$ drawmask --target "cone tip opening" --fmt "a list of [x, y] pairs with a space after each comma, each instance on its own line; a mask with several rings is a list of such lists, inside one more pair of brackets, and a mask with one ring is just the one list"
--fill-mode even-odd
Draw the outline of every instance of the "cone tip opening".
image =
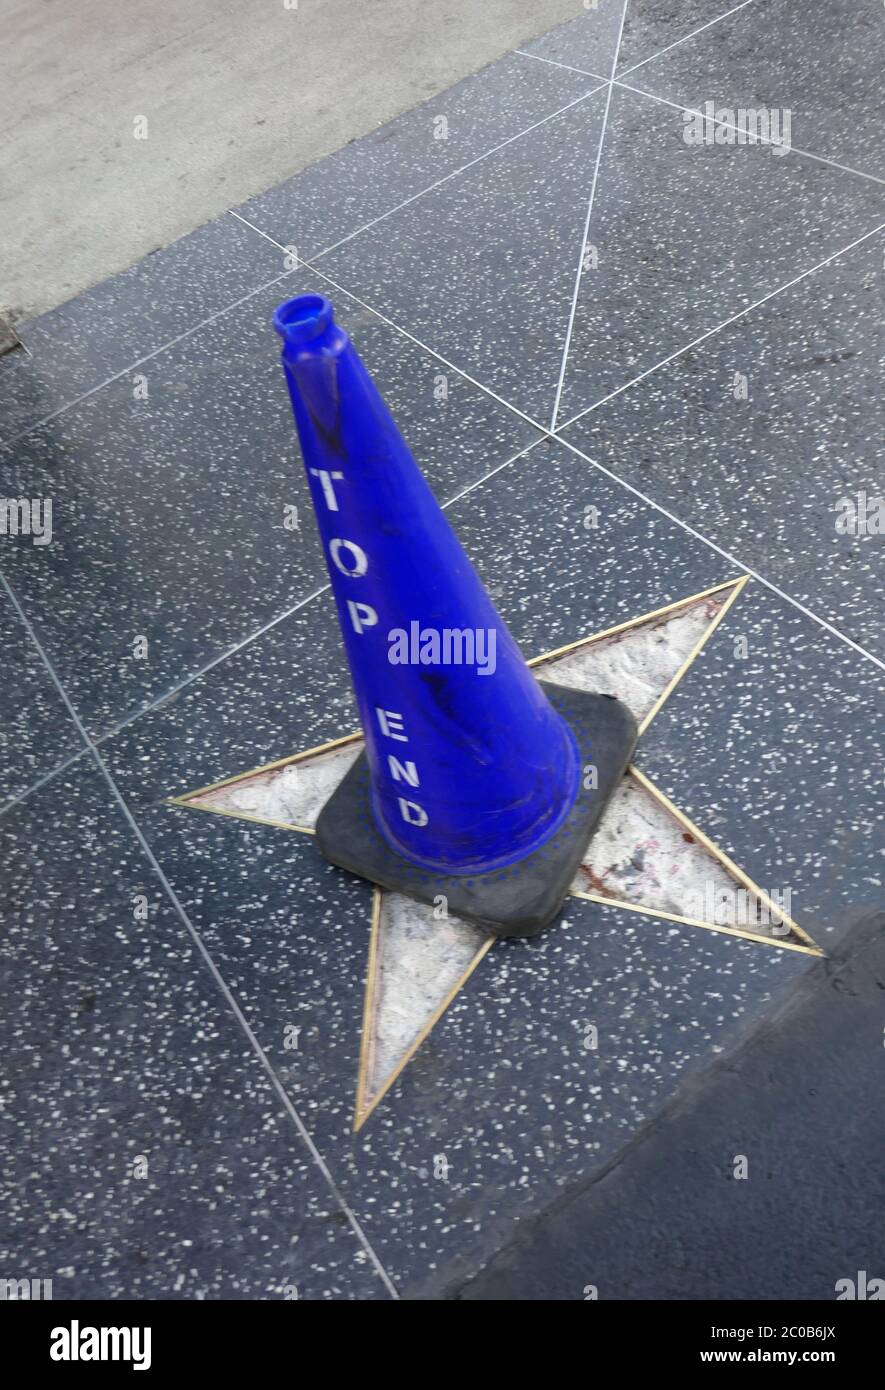
[[333, 322], [333, 306], [329, 300], [318, 294], [303, 294], [285, 301], [276, 308], [273, 317], [274, 327], [288, 345], [302, 346], [322, 334]]

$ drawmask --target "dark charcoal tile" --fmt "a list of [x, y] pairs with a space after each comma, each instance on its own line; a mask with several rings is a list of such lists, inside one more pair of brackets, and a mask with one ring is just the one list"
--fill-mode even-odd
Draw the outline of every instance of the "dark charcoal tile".
[[[885, 604], [883, 598], [885, 536], [870, 533], [874, 498], [885, 492], [881, 485], [885, 418], [879, 385], [885, 342], [885, 301], [881, 273], [883, 238], [877, 235], [586, 416], [565, 432], [567, 438], [868, 648], [885, 655]], [[857, 520], [853, 534], [836, 532], [848, 515], [843, 499], [852, 499]], [[735, 399], [735, 373], [746, 376], [748, 399]], [[868, 494], [866, 525], [857, 503], [857, 493]]]
[[[728, 317], [869, 230], [885, 216], [885, 203], [877, 187], [813, 162], [777, 158], [768, 148], [687, 146], [681, 113], [618, 90], [614, 91], [589, 237], [599, 263], [584, 272], [558, 419], [561, 423]], [[604, 102], [599, 93], [324, 258], [330, 274], [471, 375], [542, 423], [548, 422], [556, 394]]]
[[[386, 1297], [384, 1290], [235, 1021], [91, 762], [28, 798], [14, 828], [9, 817], [0, 823], [7, 905], [0, 955], [7, 1064], [2, 1112], [6, 1184], [3, 1267], [17, 1277], [52, 1278], [55, 1298], [283, 1298], [292, 1284], [302, 1299]], [[146, 897], [148, 922], [133, 918], [138, 894]], [[147, 1176], [135, 1175], [143, 1158]]]
[[558, 27], [534, 42], [527, 44], [522, 51], [553, 62], [561, 63], [596, 75], [607, 80], [611, 72], [626, 0], [593, 0], [578, 17]]
[[[496, 946], [358, 1136], [351, 1135], [369, 932], [371, 889], [323, 863], [313, 838], [198, 812], [157, 807], [143, 821], [155, 851], [326, 1156], [378, 1254], [404, 1291], [419, 1291], [442, 1270], [474, 1270], [508, 1236], [514, 1221], [543, 1207], [560, 1185], [610, 1159], [693, 1072], [767, 1011], [808, 964], [810, 958], [571, 901], [559, 922], [534, 943], [503, 942]], [[583, 1038], [589, 1022], [599, 1029], [599, 1052], [587, 1052]], [[434, 1159], [442, 1154], [450, 1165], [447, 1181], [433, 1179]], [[298, 1052], [285, 1050], [285, 1028], [301, 1027]]]
[[[39, 779], [82, 750], [84, 745], [35, 648], [5, 592], [0, 587], [0, 646], [3, 662], [3, 680], [0, 684], [0, 813], [10, 800], [22, 794]], [[8, 546], [32, 542], [3, 537], [0, 555], [5, 557]]]
[[[641, 73], [650, 59], [671, 45], [684, 43], [693, 32], [708, 24], [718, 28], [724, 14], [739, 4], [741, 0], [681, 0], [675, 5], [672, 0], [629, 0], [619, 54], [618, 75], [623, 77], [627, 69], [642, 63]], [[750, 0], [749, 9], [758, 4], [758, 0]], [[641, 77], [637, 74], [637, 82], [642, 85]]]
[[[787, 108], [791, 111], [791, 143], [795, 148], [823, 156], [881, 178], [885, 174], [880, 135], [885, 111], [880, 78], [885, 37], [885, 8], [876, 4], [842, 0], [766, 0], [746, 7], [646, 65], [625, 79], [658, 95], [699, 108], [708, 100], [730, 109]], [[794, 154], [782, 162], [799, 160]]]
[[[648, 612], [735, 576], [720, 557], [560, 444], [546, 441], [448, 511], [451, 522], [472, 556], [527, 658]], [[593, 528], [592, 507], [599, 511]]]
[[236, 209], [284, 246], [291, 246], [308, 259], [441, 180], [598, 86], [594, 80], [543, 64], [531, 65], [518, 56], [509, 55], [424, 104], [413, 109]]
[[549, 420], [559, 372], [605, 102], [602, 92], [537, 129], [325, 257], [321, 264], [332, 277], [377, 307], [459, 367], [545, 425]]
[[126, 271], [18, 328], [31, 356], [20, 351], [0, 360], [0, 440], [7, 440], [88, 391], [284, 271], [282, 254], [227, 214], [165, 248], [159, 249]]
[[[723, 626], [719, 628], [650, 727], [641, 744], [637, 761], [641, 768], [760, 885], [791, 890], [793, 916], [826, 948], [855, 910], [883, 904], [884, 804], [880, 751], [883, 705], [881, 671], [752, 580]], [[746, 638], [746, 657], [737, 641]]]
[[885, 221], [885, 200], [879, 187], [810, 160], [776, 156], [768, 146], [701, 146], [685, 144], [682, 113], [614, 89], [590, 231], [599, 263], [583, 274], [558, 421], [560, 425], [687, 344]]
[[[309, 595], [326, 578], [270, 316], [282, 293], [279, 286], [264, 290], [152, 360], [142, 372], [149, 398], [138, 398], [129, 374], [33, 433], [20, 446], [6, 486], [17, 495], [53, 497], [54, 541], [45, 547], [17, 546], [9, 552], [9, 576], [83, 719], [95, 734], [145, 706]], [[535, 437], [534, 429], [343, 295], [335, 294], [336, 308], [431, 481], [443, 496], [450, 495], [515, 453]], [[318, 278], [299, 275], [284, 291], [325, 289]], [[139, 636], [148, 638], [148, 659], [135, 659], [133, 644]], [[301, 529], [285, 529], [286, 509], [296, 505]], [[440, 377], [447, 379], [448, 398], [440, 401]]]
[[[441, 1269], [476, 1268], [520, 1216], [537, 1209], [568, 1179], [611, 1157], [681, 1082], [763, 1012], [809, 963], [805, 957], [570, 901], [562, 923], [535, 942], [498, 945], [356, 1140], [351, 1134], [371, 904], [371, 888], [324, 863], [311, 836], [161, 804], [159, 800], [348, 732], [355, 723], [332, 605], [324, 597], [102, 746], [160, 860], [345, 1188], [357, 1214], [403, 1287], [420, 1291]], [[541, 445], [451, 509], [451, 516], [528, 655], [727, 579], [716, 557], [559, 446]], [[583, 1049], [584, 1026], [596, 1022], [603, 1042], [598, 1056]], [[296, 1052], [284, 1048], [284, 1026], [301, 1025], [303, 1046]], [[449, 1181], [433, 1179], [433, 1159], [442, 1152], [451, 1164]], [[584, 529], [585, 506], [600, 508], [599, 529]]]

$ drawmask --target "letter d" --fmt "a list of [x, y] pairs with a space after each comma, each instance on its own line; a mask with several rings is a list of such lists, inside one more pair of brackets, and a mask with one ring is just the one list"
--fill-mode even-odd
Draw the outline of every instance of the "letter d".
[[400, 797], [398, 803], [402, 817], [406, 823], [422, 827], [428, 825], [428, 817], [426, 811], [418, 804]]

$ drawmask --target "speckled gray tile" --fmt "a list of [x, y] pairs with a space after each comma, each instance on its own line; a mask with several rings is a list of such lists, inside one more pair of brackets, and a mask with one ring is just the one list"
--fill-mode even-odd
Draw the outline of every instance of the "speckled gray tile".
[[[685, 1093], [599, 1182], [578, 1183], [535, 1223], [514, 1233], [498, 1257], [457, 1297], [485, 1301], [578, 1301], [591, 1280], [606, 1312], [615, 1300], [703, 1300], [693, 1314], [709, 1327], [706, 1309], [748, 1300], [781, 1316], [792, 1300], [827, 1302], [825, 1322], [832, 1322], [834, 1297], [845, 1297], [844, 1271], [852, 1271], [852, 1291], [862, 1300], [864, 1276], [856, 1272], [885, 1268], [885, 1232], [871, 1215], [885, 1204], [881, 1155], [885, 1146], [885, 1115], [880, 1096], [882, 1036], [885, 1029], [885, 913], [860, 919], [833, 960], [819, 961], [793, 992], [789, 1006]], [[844, 1367], [845, 1335], [838, 1355]]]
[[[441, 1271], [444, 1279], [475, 1267], [513, 1234], [514, 1224], [552, 1199], [574, 1176], [600, 1170], [669, 1101], [684, 1081], [730, 1047], [779, 1003], [813, 960], [596, 906], [570, 903], [555, 928], [537, 941], [499, 943], [456, 1001], [436, 1039], [391, 1101], [386, 1133], [421, 1153], [421, 1131], [410, 1117], [420, 1113], [427, 1135], [426, 1146], [449, 1159], [448, 1193], [438, 1196], [437, 1259], [424, 1276], [402, 1284], [408, 1296], [434, 1291]], [[364, 1143], [381, 1151], [385, 1138], [382, 1124]], [[467, 1058], [467, 1077], [455, 1080], [455, 1066]], [[413, 1205], [420, 1208], [420, 1186], [412, 1177]], [[588, 1025], [595, 1026], [597, 1048], [588, 1048]], [[461, 1221], [460, 1241], [445, 1227]]]
[[526, 45], [521, 51], [552, 62], [560, 63], [591, 73], [607, 80], [610, 74], [617, 44], [625, 0], [593, 0], [578, 17], [556, 28], [537, 40]]
[[[22, 440], [6, 476], [8, 490], [24, 497], [53, 497], [53, 541], [47, 546], [17, 546], [9, 552], [9, 577], [81, 716], [95, 734], [142, 708], [303, 599], [326, 579], [270, 315], [282, 292], [273, 286], [150, 361], [138, 378], [123, 377]], [[532, 428], [343, 295], [335, 294], [336, 308], [433, 486], [446, 498], [536, 438]], [[326, 289], [320, 280], [302, 274], [284, 293]]]
[[282, 253], [230, 216], [223, 216], [149, 256], [127, 270], [32, 321], [19, 325], [19, 332], [31, 355], [19, 351], [0, 360], [0, 440], [10, 440], [23, 430], [88, 391], [284, 271]]
[[[36, 650], [5, 592], [0, 588], [0, 647], [3, 663], [3, 679], [0, 685], [0, 813], [11, 799], [20, 795], [37, 781], [83, 748], [83, 743]], [[11, 545], [31, 542], [4, 537], [0, 543], [0, 558], [5, 558], [5, 549]]]
[[[705, 26], [717, 27], [726, 13], [740, 4], [742, 0], [679, 0], [678, 5], [671, 0], [629, 0], [620, 48], [617, 72], [619, 76], [625, 75], [625, 70], [639, 64], [645, 65], [649, 59], [671, 45], [684, 43], [693, 32]], [[749, 0], [749, 9], [759, 5], [761, 0]]]
[[243, 204], [237, 211], [285, 246], [293, 246], [308, 259], [441, 180], [598, 86], [596, 80], [545, 65], [531, 65], [517, 55], [509, 55], [277, 186]]
[[[495, 946], [358, 1136], [351, 1135], [369, 935], [371, 889], [324, 864], [312, 838], [203, 813], [156, 807], [144, 820], [155, 850], [336, 1175], [368, 1236], [394, 1279], [408, 1292], [449, 1266], [470, 1271], [496, 1248], [520, 1216], [539, 1209], [567, 1181], [610, 1159], [694, 1069], [701, 1067], [771, 1007], [812, 958], [573, 901], [554, 927], [533, 943], [503, 942]], [[598, 1029], [598, 1051], [585, 1047], [588, 1024]], [[299, 1028], [297, 1049], [286, 1049], [287, 1029]], [[447, 1176], [434, 1178], [442, 1155]]]
[[685, 144], [682, 113], [614, 89], [589, 235], [598, 261], [582, 278], [558, 420], [559, 425], [729, 318], [885, 221], [885, 196], [878, 186], [812, 161], [776, 156], [765, 146], [700, 146]]
[[[18, 1275], [52, 1279], [55, 1298], [285, 1298], [291, 1285], [302, 1299], [370, 1299], [388, 1296], [178, 917], [172, 912], [130, 829], [110, 802], [104, 781], [92, 763], [29, 797], [16, 824], [0, 822], [6, 903], [0, 952], [6, 1065], [1, 1116], [6, 1190], [2, 1266]], [[140, 894], [147, 919], [136, 918]]]
[[494, 155], [323, 258], [322, 268], [462, 369], [543, 424], [548, 423], [559, 372], [605, 102], [601, 92]]
[[448, 513], [527, 658], [630, 619], [736, 576], [719, 556], [558, 443], [546, 441], [456, 505]]
[[758, 883], [791, 890], [792, 913], [824, 948], [852, 915], [845, 910], [884, 904], [885, 812], [881, 758], [883, 703], [881, 671], [752, 580], [724, 625], [714, 635], [641, 741], [637, 764]]
[[[885, 349], [885, 297], [881, 272], [884, 238], [878, 235], [736, 322], [698, 347], [587, 415], [564, 433], [571, 441], [868, 648], [885, 655], [885, 605], [882, 600], [885, 535], [873, 534], [875, 497], [882, 494], [884, 415], [880, 385]], [[857, 493], [867, 494], [867, 516], [859, 509]]]
[[[356, 1139], [351, 1134], [369, 934], [371, 888], [324, 863], [311, 836], [162, 804], [161, 799], [347, 732], [355, 722], [331, 603], [321, 599], [194, 684], [173, 703], [148, 714], [102, 746], [159, 859], [316, 1136], [394, 1277], [417, 1290], [443, 1266], [476, 1267], [518, 1217], [546, 1201], [562, 1182], [609, 1158], [670, 1095], [681, 1080], [762, 1013], [809, 963], [805, 956], [572, 902], [561, 925], [535, 942], [497, 945]], [[528, 655], [640, 613], [726, 578], [717, 557], [557, 445], [541, 445], [449, 511]], [[601, 1052], [588, 1054], [583, 1041], [589, 1022], [600, 1029]], [[434, 1179], [434, 1159], [441, 1154], [449, 1161], [449, 1179]], [[285, 1048], [286, 1027], [301, 1027], [298, 1049]]]
[[[881, 74], [885, 51], [885, 7], [868, 0], [767, 0], [751, 4], [640, 68], [624, 80], [670, 100], [701, 108], [708, 99], [719, 106], [748, 110], [787, 108], [791, 113], [791, 145], [879, 177], [885, 176], [880, 137], [885, 110]], [[790, 154], [782, 162], [800, 158]]]

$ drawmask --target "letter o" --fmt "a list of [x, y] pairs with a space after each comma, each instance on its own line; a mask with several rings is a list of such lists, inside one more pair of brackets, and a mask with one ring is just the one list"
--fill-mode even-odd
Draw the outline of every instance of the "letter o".
[[[330, 554], [333, 562], [340, 572], [350, 577], [359, 577], [365, 574], [368, 568], [368, 558], [363, 550], [356, 544], [348, 540], [335, 538], [330, 543]], [[340, 557], [341, 549], [346, 549], [353, 557], [355, 562], [352, 568], [343, 563]]]

